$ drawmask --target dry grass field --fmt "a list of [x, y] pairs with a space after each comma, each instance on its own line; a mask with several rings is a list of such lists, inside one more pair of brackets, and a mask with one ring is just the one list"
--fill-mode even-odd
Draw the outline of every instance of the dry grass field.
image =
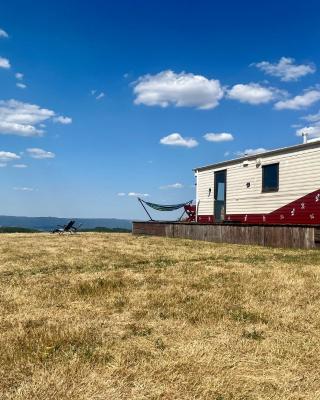
[[55, 399], [63, 400], [86, 399], [102, 400], [135, 399], [276, 400], [320, 399], [320, 251], [287, 250], [231, 245], [223, 245], [175, 239], [136, 237], [126, 234], [88, 234], [57, 236], [46, 234], [14, 234], [0, 235], [0, 399], [42, 400]]

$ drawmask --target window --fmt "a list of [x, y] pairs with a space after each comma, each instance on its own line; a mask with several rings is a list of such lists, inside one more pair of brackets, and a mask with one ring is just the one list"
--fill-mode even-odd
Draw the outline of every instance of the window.
[[225, 201], [225, 194], [226, 174], [226, 170], [221, 170], [223, 171], [219, 171], [215, 172], [214, 185], [214, 199], [220, 201]]
[[279, 190], [279, 165], [278, 163], [276, 164], [271, 164], [262, 166], [262, 192], [274, 192]]

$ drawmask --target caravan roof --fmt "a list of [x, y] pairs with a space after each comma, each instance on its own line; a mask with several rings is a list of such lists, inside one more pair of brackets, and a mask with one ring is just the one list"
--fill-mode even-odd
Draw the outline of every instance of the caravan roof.
[[241, 162], [245, 160], [250, 160], [255, 159], [259, 157], [263, 157], [267, 155], [274, 155], [284, 153], [289, 153], [295, 151], [304, 150], [308, 148], [320, 147], [320, 140], [313, 141], [313, 140], [306, 143], [296, 145], [277, 149], [265, 151], [265, 152], [248, 155], [244, 155], [244, 156], [229, 160], [221, 162], [198, 167], [193, 169], [195, 171], [199, 171], [203, 170], [216, 168], [223, 167]]

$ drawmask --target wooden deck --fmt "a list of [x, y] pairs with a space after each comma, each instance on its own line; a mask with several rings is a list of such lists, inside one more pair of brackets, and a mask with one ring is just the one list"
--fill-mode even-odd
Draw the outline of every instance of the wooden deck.
[[279, 225], [219, 224], [204, 224], [173, 222], [156, 222], [152, 221], [144, 222], [134, 221], [133, 226], [132, 233], [136, 235], [152, 235], [173, 238], [181, 238], [214, 242], [221, 243], [228, 243], [269, 246], [273, 247], [294, 248], [311, 249], [320, 248], [320, 226], [300, 225]]

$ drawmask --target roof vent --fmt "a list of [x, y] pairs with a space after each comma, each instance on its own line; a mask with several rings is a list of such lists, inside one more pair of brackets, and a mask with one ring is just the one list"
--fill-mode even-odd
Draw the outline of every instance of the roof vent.
[[303, 141], [303, 145], [304, 144], [308, 143], [308, 133], [306, 132], [302, 132]]

